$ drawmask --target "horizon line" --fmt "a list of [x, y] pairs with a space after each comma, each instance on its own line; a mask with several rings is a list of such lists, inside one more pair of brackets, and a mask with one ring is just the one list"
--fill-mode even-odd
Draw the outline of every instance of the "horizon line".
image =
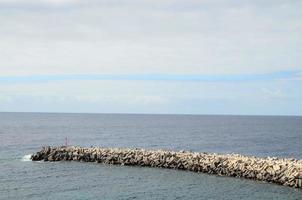
[[47, 111], [0, 111], [0, 115], [2, 113], [11, 113], [30, 114], [91, 114], [110, 115], [181, 115], [200, 116], [233, 116], [260, 117], [302, 117], [302, 115], [279, 114], [273, 114], [275, 115], [269, 114], [207, 114], [181, 113], [136, 113], [116, 112], [111, 112], [113, 113], [107, 112], [102, 113], [100, 112], [59, 112], [53, 111], [55, 112]]

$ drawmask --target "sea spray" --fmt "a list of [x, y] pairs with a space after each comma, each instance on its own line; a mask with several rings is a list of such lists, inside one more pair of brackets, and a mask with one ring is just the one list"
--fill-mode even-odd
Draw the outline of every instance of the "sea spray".
[[31, 161], [31, 156], [33, 155], [29, 154], [28, 155], [24, 155], [21, 160], [21, 161], [28, 162], [26, 161]]
[[132, 149], [106, 148], [100, 148], [96, 147], [86, 148], [70, 146], [69, 147], [64, 146], [60, 147], [45, 147], [40, 151], [30, 157], [34, 161], [70, 161], [95, 162], [108, 164], [127, 165], [143, 166], [176, 169], [222, 175], [226, 176], [239, 177], [274, 183], [291, 187], [302, 188], [302, 160], [292, 159], [268, 158], [260, 158], [249, 156], [245, 156], [237, 154], [227, 154], [225, 155], [212, 153], [200, 153], [184, 151], [177, 152], [173, 151], [156, 150]]

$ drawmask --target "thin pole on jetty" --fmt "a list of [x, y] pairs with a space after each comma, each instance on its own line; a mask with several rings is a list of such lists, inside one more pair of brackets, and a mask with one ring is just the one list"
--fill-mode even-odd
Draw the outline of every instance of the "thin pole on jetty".
[[67, 146], [67, 136], [66, 139], [66, 146], [56, 147], [43, 147], [42, 150], [31, 156], [31, 161], [69, 161], [94, 162], [107, 164], [126, 165], [153, 167], [174, 169], [187, 170], [195, 172], [201, 172], [211, 174], [216, 174], [225, 176], [238, 177], [274, 183], [278, 184], [302, 189], [302, 160], [279, 158], [259, 158], [251, 156], [245, 156], [237, 154], [230, 154], [200, 153], [185, 151], [181, 151], [177, 152], [173, 151], [134, 149], [108, 148], [100, 148], [96, 147], [86, 148], [71, 146]]
[[65, 147], [69, 146], [68, 145], [68, 139], [69, 138], [65, 137]]

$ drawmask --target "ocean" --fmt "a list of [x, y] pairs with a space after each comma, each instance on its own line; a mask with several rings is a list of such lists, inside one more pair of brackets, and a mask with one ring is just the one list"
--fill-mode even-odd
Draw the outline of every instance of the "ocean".
[[237, 153], [262, 157], [271, 156], [302, 159], [302, 117], [278, 116], [249, 116], [205, 115], [155, 115], [133, 114], [67, 114], [45, 113], [0, 113], [0, 199], [89, 199], [175, 199], [254, 200], [270, 199], [302, 200], [302, 190], [263, 182], [183, 171], [178, 170], [123, 166], [116, 166], [93, 163], [67, 162], [33, 162], [29, 160], [29, 155], [40, 150], [42, 146], [55, 146], [64, 145], [66, 136], [68, 140], [68, 145], [74, 145], [86, 147], [94, 146], [176, 150], [187, 150], [199, 152], [224, 153]]

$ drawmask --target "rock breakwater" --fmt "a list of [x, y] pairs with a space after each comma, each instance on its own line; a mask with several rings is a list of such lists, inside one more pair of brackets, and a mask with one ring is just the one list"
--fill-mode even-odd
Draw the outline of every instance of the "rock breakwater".
[[237, 154], [230, 154], [224, 155], [220, 154], [200, 153], [181, 151], [177, 152], [175, 151], [155, 150], [133, 149], [107, 148], [101, 148], [97, 147], [85, 148], [72, 146], [64, 147], [43, 147], [42, 150], [30, 156], [32, 161], [71, 161], [94, 162], [109, 164], [126, 165], [143, 166], [165, 168], [185, 170], [236, 177], [240, 177], [279, 184], [292, 187], [302, 188], [302, 160], [292, 159], [270, 158], [260, 158], [249, 156], [245, 156]]

